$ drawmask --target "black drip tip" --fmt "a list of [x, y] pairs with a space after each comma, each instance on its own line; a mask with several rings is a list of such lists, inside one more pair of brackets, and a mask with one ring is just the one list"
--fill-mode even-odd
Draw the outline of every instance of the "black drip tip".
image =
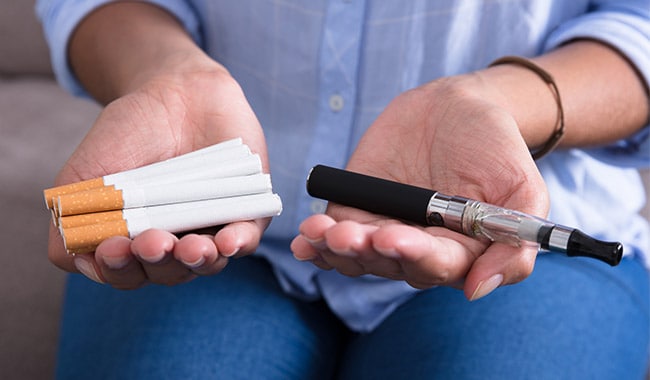
[[569, 256], [583, 256], [597, 259], [607, 263], [612, 266], [615, 266], [619, 264], [622, 258], [623, 250], [623, 245], [618, 242], [608, 242], [602, 241], [592, 238], [578, 230], [574, 230], [569, 237], [566, 254]]

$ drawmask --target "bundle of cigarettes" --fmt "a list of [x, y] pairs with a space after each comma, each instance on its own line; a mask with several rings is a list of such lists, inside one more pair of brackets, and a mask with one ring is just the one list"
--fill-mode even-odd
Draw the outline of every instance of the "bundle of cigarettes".
[[237, 138], [163, 161], [134, 169], [44, 190], [45, 201], [62, 236], [67, 252], [71, 254], [91, 252], [104, 240], [113, 236], [134, 237], [148, 229], [155, 228], [177, 233], [235, 222], [275, 216], [282, 212], [282, 204], [279, 196], [273, 193], [270, 176], [263, 173], [260, 157], [250, 151], [241, 139]]

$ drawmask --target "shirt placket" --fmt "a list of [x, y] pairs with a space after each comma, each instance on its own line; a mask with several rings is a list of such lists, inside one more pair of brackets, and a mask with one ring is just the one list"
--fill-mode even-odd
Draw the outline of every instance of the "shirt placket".
[[[357, 75], [360, 58], [360, 45], [362, 40], [365, 11], [365, 1], [357, 0], [336, 0], [328, 2], [326, 11], [319, 56], [319, 111], [312, 140], [305, 164], [305, 174], [317, 163], [341, 167], [345, 164], [350, 147], [351, 131], [354, 123], [355, 103], [357, 88]], [[326, 202], [309, 197], [305, 192], [300, 202], [298, 217], [303, 218], [308, 215], [324, 211]]]

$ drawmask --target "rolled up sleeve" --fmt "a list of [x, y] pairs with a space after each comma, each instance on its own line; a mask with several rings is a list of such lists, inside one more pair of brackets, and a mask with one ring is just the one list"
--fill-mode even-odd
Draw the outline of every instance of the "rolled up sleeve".
[[[595, 1], [592, 7], [592, 11], [585, 14], [561, 25], [546, 39], [545, 50], [551, 50], [572, 40], [583, 38], [588, 38], [601, 41], [616, 49], [634, 65], [641, 78], [645, 83], [646, 89], [650, 87], [650, 0], [612, 0], [608, 1]], [[605, 147], [595, 148], [586, 150], [589, 154], [602, 161], [626, 167], [650, 167], [650, 125], [644, 127], [635, 134], [624, 140], [619, 141]]]
[[[50, 56], [54, 73], [57, 80], [64, 89], [77, 96], [89, 96], [70, 68], [67, 53], [68, 44], [72, 34], [77, 26], [88, 14], [102, 6], [112, 2], [111, 0], [38, 0], [36, 4], [36, 13], [42, 24], [46, 40], [50, 50]], [[182, 0], [150, 0], [146, 2], [159, 6], [174, 15], [184, 27], [196, 43], [202, 45], [200, 20], [190, 4]]]

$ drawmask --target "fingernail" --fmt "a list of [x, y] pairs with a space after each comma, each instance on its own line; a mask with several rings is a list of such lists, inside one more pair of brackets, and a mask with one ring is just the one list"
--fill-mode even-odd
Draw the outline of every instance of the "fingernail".
[[199, 267], [204, 264], [206, 260], [204, 256], [200, 256], [199, 259], [194, 262], [187, 262], [183, 260], [181, 260], [183, 264], [190, 268], [192, 268], [194, 269]]
[[393, 248], [374, 247], [376, 251], [380, 253], [382, 255], [389, 258], [397, 259], [401, 258], [401, 256], [397, 250]]
[[103, 284], [104, 282], [100, 278], [95, 269], [93, 265], [86, 260], [79, 257], [74, 258], [74, 264], [77, 269], [80, 272], [88, 278], [98, 283]]
[[359, 257], [359, 256], [358, 252], [351, 250], [345, 250], [331, 249], [331, 251], [340, 256], [350, 258], [355, 258]]
[[471, 297], [469, 301], [475, 301], [487, 295], [493, 291], [502, 284], [503, 280], [503, 274], [495, 274], [488, 279], [480, 282]]
[[101, 259], [107, 267], [113, 270], [118, 270], [124, 268], [129, 263], [129, 259], [127, 257], [121, 256], [114, 257], [110, 256], [105, 256]]
[[306, 241], [316, 249], [326, 249], [327, 247], [325, 240], [324, 238], [316, 239], [308, 238], [307, 236], [303, 235], [301, 235], [305, 240]]
[[312, 255], [307, 256], [307, 255], [304, 256], [296, 255], [294, 252], [293, 256], [296, 260], [301, 261], [309, 261], [313, 259], [317, 256], [310, 256]]
[[231, 257], [238, 253], [240, 249], [240, 247], [236, 247], [232, 252], [228, 253], [222, 253], [223, 256], [227, 257]]
[[146, 262], [151, 264], [155, 264], [161, 262], [166, 255], [166, 252], [162, 251], [152, 256], [145, 256], [138, 254], [138, 257]]

